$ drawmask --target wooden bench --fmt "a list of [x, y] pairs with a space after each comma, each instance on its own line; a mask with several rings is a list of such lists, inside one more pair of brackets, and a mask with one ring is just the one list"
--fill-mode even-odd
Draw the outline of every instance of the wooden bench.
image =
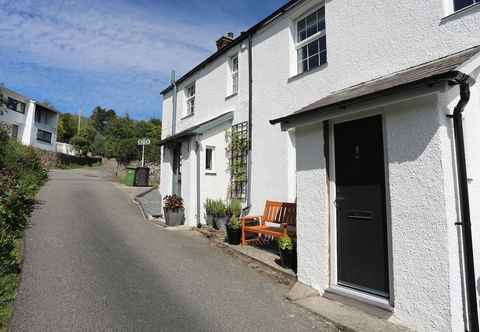
[[[296, 226], [296, 203], [290, 203], [270, 201], [266, 201], [264, 213], [262, 216], [249, 216], [241, 217], [240, 220], [242, 228], [242, 233], [241, 242], [243, 246], [247, 242], [246, 235], [248, 233], [258, 234], [258, 240], [262, 235], [269, 236], [276, 238], [280, 238], [286, 235], [293, 237], [295, 237], [295, 231], [289, 230], [287, 226]], [[256, 222], [256, 225], [248, 225], [254, 222]], [[278, 224], [281, 226], [272, 225], [270, 224]]]

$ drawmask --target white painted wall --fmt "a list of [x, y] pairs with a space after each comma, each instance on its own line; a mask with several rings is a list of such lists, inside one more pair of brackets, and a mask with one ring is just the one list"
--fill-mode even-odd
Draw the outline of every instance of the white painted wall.
[[[26, 104], [25, 110], [25, 114], [20, 113], [12, 110], [8, 110], [2, 115], [0, 115], [0, 122], [6, 123], [8, 125], [17, 125], [19, 128], [18, 135], [18, 139], [22, 144], [35, 147], [41, 149], [51, 151], [56, 151], [56, 146], [57, 126], [59, 114], [55, 112], [50, 112], [47, 123], [39, 123], [35, 121], [36, 103], [33, 101], [19, 98], [15, 93], [12, 97]], [[52, 133], [52, 143], [50, 144], [36, 140], [38, 128]], [[10, 96], [8, 92], [4, 92], [6, 96]]]
[[[399, 1], [370, 0], [366, 1], [326, 1], [326, 20], [328, 64], [311, 72], [295, 77], [294, 20], [321, 1], [310, 1], [285, 15], [266, 28], [254, 35], [253, 56], [253, 87], [252, 214], [261, 212], [266, 199], [292, 201], [292, 187], [297, 187], [299, 256], [299, 279], [321, 290], [329, 285], [328, 228], [325, 185], [326, 181], [322, 129], [320, 125], [297, 129], [294, 140], [277, 126], [271, 126], [267, 120], [291, 113], [335, 91], [469, 48], [480, 44], [480, 5], [451, 16], [451, 0]], [[452, 151], [445, 148], [451, 137], [450, 123], [444, 118], [445, 100], [442, 96], [438, 101], [424, 99], [389, 107], [386, 121], [393, 241], [395, 316], [408, 325], [421, 330], [460, 330], [462, 322], [458, 258], [457, 230], [454, 226], [457, 211], [451, 195], [454, 191]], [[222, 56], [179, 86], [177, 132], [231, 110], [235, 112], [235, 123], [247, 119], [248, 94], [247, 49], [240, 46], [234, 52], [240, 52], [240, 91], [238, 96], [226, 100], [228, 56]], [[480, 186], [474, 181], [480, 171], [480, 158], [471, 152], [479, 134], [477, 129], [480, 124], [480, 94], [477, 88], [472, 94], [472, 102], [466, 112], [470, 156], [472, 206], [473, 220], [479, 219]], [[193, 79], [197, 82], [197, 105], [195, 116], [180, 120], [185, 104], [183, 90]], [[167, 93], [163, 105], [163, 138], [171, 134], [171, 93]], [[162, 165], [162, 190], [170, 192], [169, 165]], [[477, 271], [480, 268], [480, 245], [476, 244]], [[480, 242], [480, 227], [474, 223], [474, 237]], [[297, 168], [296, 185], [292, 179], [292, 163]]]
[[[386, 154], [388, 165], [387, 189], [390, 199], [388, 206], [391, 234], [391, 260], [393, 275], [393, 320], [420, 331], [464, 331], [461, 267], [461, 249], [457, 227], [455, 223], [458, 219], [458, 203], [456, 196], [452, 121], [445, 116], [458, 99], [451, 99], [459, 87], [447, 87], [444, 94], [435, 93], [389, 104], [382, 100], [381, 106], [371, 109], [365, 105], [357, 108], [365, 117], [372, 112], [380, 112], [384, 115]], [[323, 149], [323, 136], [321, 123], [296, 128], [297, 139], [298, 235], [299, 265], [298, 276], [299, 280], [322, 291], [330, 286], [329, 271], [329, 221], [325, 163]], [[478, 253], [478, 227], [474, 226], [475, 249]], [[472, 203], [478, 198], [472, 190]], [[473, 210], [473, 220], [478, 217]], [[478, 94], [478, 86], [473, 93]], [[354, 108], [348, 112], [356, 112]]]

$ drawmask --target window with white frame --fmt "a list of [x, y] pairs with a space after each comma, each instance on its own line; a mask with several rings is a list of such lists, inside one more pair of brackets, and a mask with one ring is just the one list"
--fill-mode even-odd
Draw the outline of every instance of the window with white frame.
[[8, 109], [15, 111], [19, 113], [25, 114], [26, 104], [15, 99], [14, 98], [8, 97], [6, 105]]
[[195, 83], [192, 84], [186, 88], [186, 112], [185, 116], [193, 115], [195, 111], [195, 93], [196, 95]]
[[480, 4], [480, 0], [453, 0], [454, 4], [454, 10], [457, 11], [472, 5], [476, 4]]
[[215, 171], [214, 158], [215, 147], [211, 146], [207, 146], [205, 149], [205, 169], [207, 173], [212, 173]]
[[322, 7], [301, 17], [296, 23], [296, 40], [297, 62], [297, 74], [307, 72], [324, 64], [327, 62], [326, 34], [325, 23], [325, 7]]
[[231, 78], [232, 82], [231, 89], [231, 94], [235, 94], [238, 93], [239, 81], [239, 74], [238, 72], [239, 68], [238, 59], [238, 55], [235, 55], [230, 58]]
[[38, 128], [37, 135], [37, 140], [46, 143], [51, 144], [52, 142], [52, 133], [39, 129]]

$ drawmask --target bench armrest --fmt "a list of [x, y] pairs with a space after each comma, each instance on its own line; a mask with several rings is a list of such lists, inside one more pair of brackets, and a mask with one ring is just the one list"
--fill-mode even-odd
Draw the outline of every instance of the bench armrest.
[[251, 222], [256, 221], [261, 222], [262, 216], [243, 216], [245, 217], [240, 217], [240, 221], [242, 225], [243, 226], [244, 226], [246, 222]]

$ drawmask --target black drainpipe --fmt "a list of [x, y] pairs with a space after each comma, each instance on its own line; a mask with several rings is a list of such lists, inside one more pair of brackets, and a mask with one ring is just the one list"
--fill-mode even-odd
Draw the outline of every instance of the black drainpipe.
[[468, 304], [469, 327], [471, 332], [479, 332], [479, 326], [477, 305], [476, 286], [474, 263], [473, 246], [471, 227], [470, 205], [469, 200], [468, 184], [463, 126], [463, 121], [462, 114], [470, 99], [470, 87], [467, 79], [464, 79], [459, 82], [454, 84], [459, 84], [460, 88], [460, 100], [454, 110], [453, 114], [447, 116], [453, 119], [456, 151], [458, 181], [459, 185], [459, 191], [462, 221], [455, 224], [461, 226], [463, 231], [463, 249], [465, 265], [466, 295]]
[[251, 158], [252, 150], [252, 134], [253, 100], [253, 70], [252, 59], [253, 57], [252, 52], [253, 36], [253, 32], [249, 32], [248, 39], [248, 73], [249, 77], [248, 96], [248, 147], [247, 170], [247, 205], [244, 210], [250, 209], [251, 205], [252, 177], [251, 167], [252, 169], [252, 156]]

